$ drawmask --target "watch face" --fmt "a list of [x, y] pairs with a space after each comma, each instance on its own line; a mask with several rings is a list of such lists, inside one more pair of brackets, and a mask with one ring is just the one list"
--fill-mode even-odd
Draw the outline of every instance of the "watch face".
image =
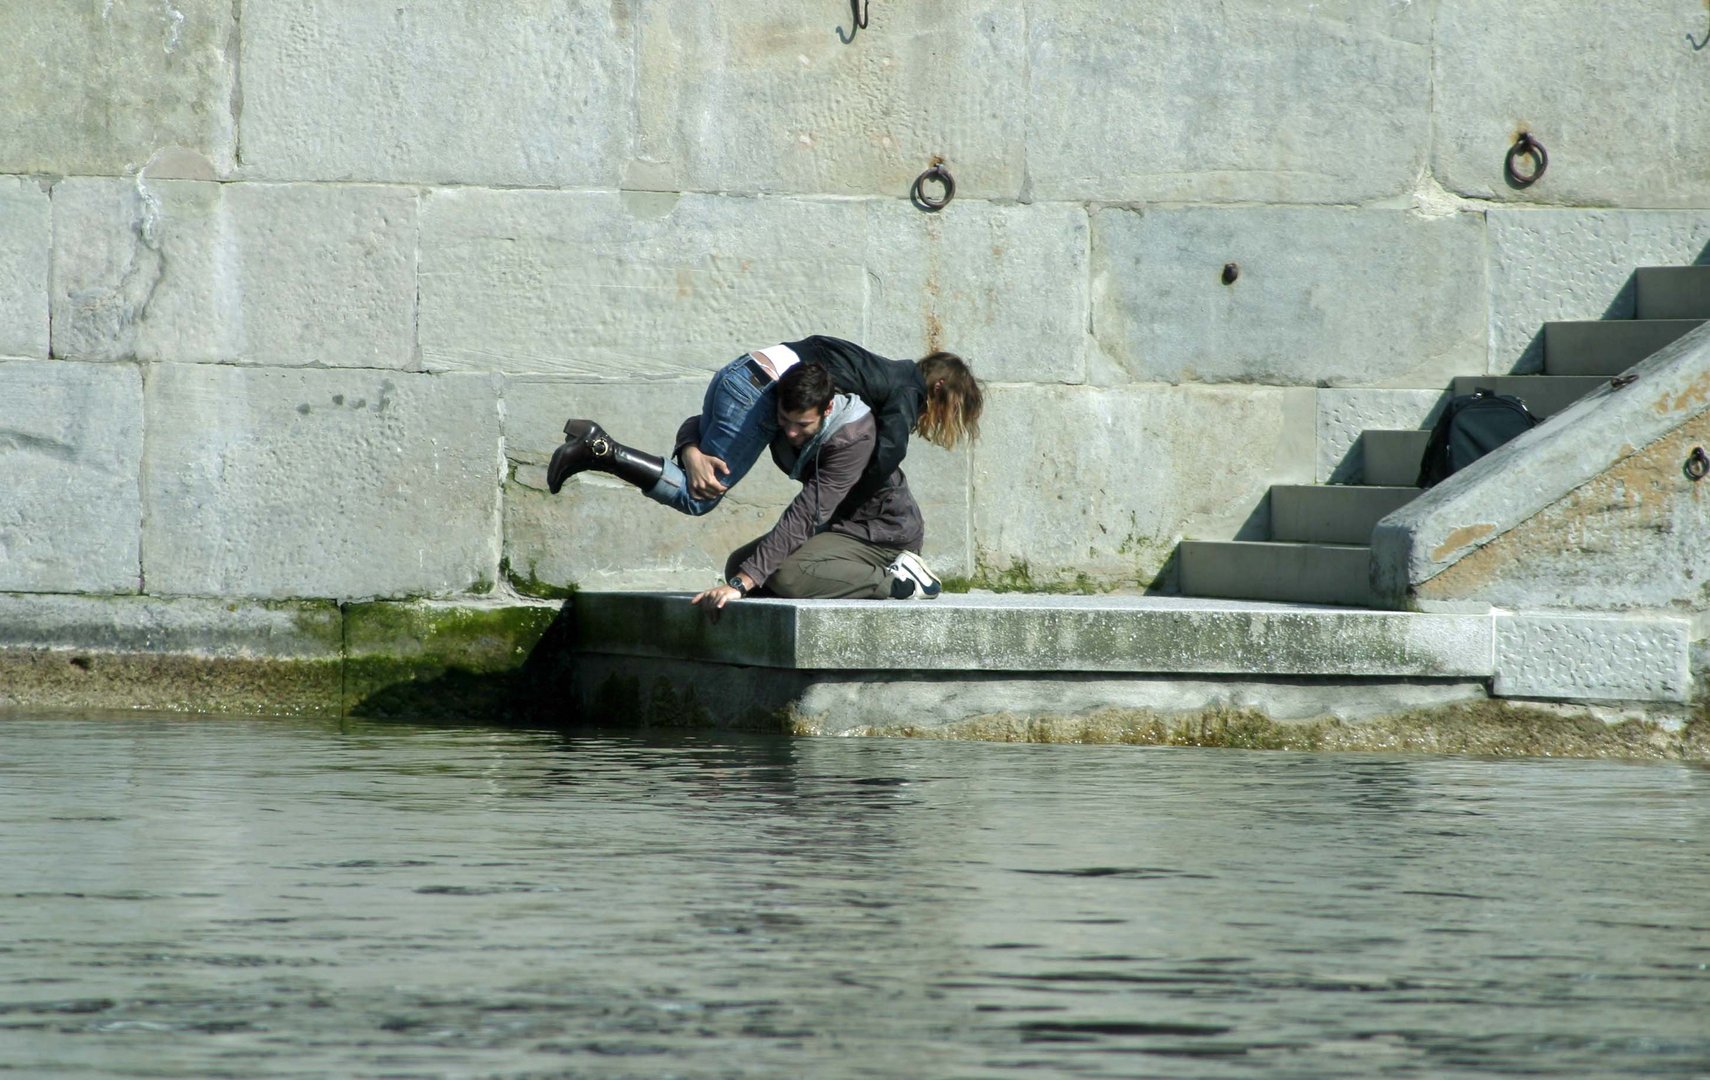
[[740, 577], [732, 577], [727, 582], [728, 586], [740, 592], [746, 592], [745, 587]]

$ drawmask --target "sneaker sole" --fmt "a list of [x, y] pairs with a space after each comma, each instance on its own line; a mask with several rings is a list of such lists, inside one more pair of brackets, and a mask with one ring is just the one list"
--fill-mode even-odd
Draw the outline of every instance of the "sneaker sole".
[[919, 556], [905, 550], [896, 560], [914, 579], [917, 584], [916, 599], [936, 599], [942, 591], [941, 581], [929, 570]]

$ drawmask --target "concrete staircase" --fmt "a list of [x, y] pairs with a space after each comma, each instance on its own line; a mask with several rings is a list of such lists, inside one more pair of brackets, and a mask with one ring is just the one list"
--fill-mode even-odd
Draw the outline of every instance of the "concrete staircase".
[[[1272, 486], [1269, 495], [1269, 538], [1261, 541], [1182, 540], [1177, 550], [1180, 592], [1187, 596], [1365, 607], [1379, 606], [1369, 584], [1370, 536], [1377, 522], [1421, 493], [1414, 483], [1430, 431], [1365, 430], [1360, 437], [1364, 464], [1361, 484]], [[1636, 274], [1636, 311], [1633, 319], [1547, 323], [1543, 329], [1543, 374], [1469, 377], [1454, 378], [1451, 395], [1471, 394], [1479, 386], [1522, 398], [1535, 415], [1546, 419], [1710, 318], [1710, 266], [1640, 268]]]

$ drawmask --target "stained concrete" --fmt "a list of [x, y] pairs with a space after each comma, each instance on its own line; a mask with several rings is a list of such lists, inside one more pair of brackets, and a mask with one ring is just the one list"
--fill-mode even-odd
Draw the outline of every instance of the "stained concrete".
[[25, 178], [0, 176], [0, 357], [45, 359], [49, 353], [48, 288], [52, 224], [48, 193], [42, 185]]
[[209, 183], [139, 177], [121, 180], [73, 178], [54, 187], [53, 322], [56, 354], [67, 358], [404, 369], [414, 366], [416, 194], [403, 188], [298, 184]]
[[238, 61], [234, 38], [236, 6], [228, 0], [173, 0], [157, 3], [75, 0], [35, 0], [0, 5], [0, 41], [6, 42], [8, 62], [0, 66], [0, 99], [6, 102], [7, 122], [0, 126], [0, 173], [116, 175], [168, 160], [223, 175], [233, 167], [237, 124], [231, 110]]
[[[432, 192], [422, 208], [420, 345], [428, 370], [489, 371], [635, 381], [708, 375], [743, 350], [817, 331], [860, 338], [867, 286], [865, 262], [867, 207], [861, 202], [794, 199], [728, 199], [703, 194], [449, 190]], [[884, 353], [886, 342], [867, 342]]]
[[245, 2], [240, 25], [243, 154], [246, 171], [260, 178], [331, 181], [426, 181], [538, 186], [615, 186], [633, 123], [628, 102], [634, 71], [626, 4], [607, 12], [560, 0], [485, 10], [454, 0], [417, 0], [404, 6], [387, 0], [293, 0], [287, 2]]
[[136, 465], [143, 445], [143, 381], [136, 367], [28, 360], [0, 361], [0, 576], [0, 590], [52, 592], [137, 592], [141, 587], [140, 543], [143, 507]]
[[1166, 0], [1147, 4], [1069, 3], [1035, 4], [1028, 11], [1029, 116], [1027, 151], [1032, 192], [1037, 198], [1159, 202], [1359, 203], [1408, 191], [1419, 174], [1430, 132], [1431, 42], [1437, 2], [1374, 5], [1347, 0], [1243, 0], [1211, 5], [1192, 0]]
[[487, 375], [442, 375], [364, 370], [251, 368], [222, 365], [157, 365], [149, 368], [145, 392], [147, 429], [141, 470], [145, 486], [141, 560], [146, 590], [155, 594], [269, 598], [316, 597], [349, 598], [467, 594], [493, 589], [498, 573], [499, 428], [497, 380]]
[[1195, 387], [1179, 390], [1147, 384], [1102, 390], [1088, 387], [998, 386], [988, 394], [983, 441], [974, 451], [973, 528], [977, 568], [989, 577], [1004, 576], [1020, 591], [1039, 591], [1086, 582], [1146, 586], [1164, 572], [1179, 537], [1236, 535], [1253, 520], [1271, 483], [1312, 481], [1315, 392], [1307, 388]]
[[[1264, 384], [1438, 388], [1454, 375], [1481, 366], [1486, 353], [1487, 291], [1482, 265], [1485, 222], [1467, 212], [1432, 218], [1401, 210], [1301, 207], [1194, 207], [1101, 211], [1093, 217], [1095, 239], [1093, 318], [1098, 341], [1137, 381], [1259, 382]], [[1222, 268], [1233, 261], [1240, 269], [1235, 281], [1224, 284]]]

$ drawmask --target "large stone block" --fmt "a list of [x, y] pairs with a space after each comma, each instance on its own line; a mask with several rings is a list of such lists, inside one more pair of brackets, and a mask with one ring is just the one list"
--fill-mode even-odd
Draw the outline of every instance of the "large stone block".
[[1310, 483], [1313, 477], [1314, 390], [1237, 387], [1151, 387], [1097, 388], [1000, 386], [989, 393], [983, 439], [974, 451], [974, 540], [980, 568], [1022, 588], [1076, 581], [1079, 574], [1106, 585], [1149, 584], [1164, 569], [1179, 539], [1245, 537], [1264, 521], [1264, 496], [1272, 483]]
[[327, 602], [242, 604], [225, 599], [87, 596], [0, 596], [0, 707], [46, 707], [65, 709], [171, 710], [238, 714], [339, 716], [343, 681], [343, 620], [338, 606]]
[[[1453, 375], [1481, 369], [1486, 357], [1486, 300], [1483, 220], [1474, 213], [1430, 218], [1407, 211], [1325, 208], [1191, 209], [1147, 211], [1107, 210], [1094, 215], [1093, 327], [1100, 345], [1119, 370], [1136, 380], [1191, 381], [1441, 388]], [[1224, 284], [1224, 266], [1233, 261], [1240, 269], [1234, 282]]]
[[1317, 393], [1317, 482], [1322, 483], [1357, 483], [1363, 478], [1364, 457], [1360, 436], [1366, 429], [1389, 430], [1415, 430], [1430, 427], [1447, 398], [1446, 392], [1426, 390], [1323, 389]]
[[149, 165], [223, 175], [231, 168], [234, 150], [233, 89], [236, 60], [233, 49], [234, 4], [227, 0], [34, 0], [0, 5], [0, 34], [12, 59], [0, 67], [0, 99], [6, 102], [7, 122], [0, 125], [0, 172], [58, 174], [116, 174]]
[[864, 203], [643, 194], [456, 191], [435, 192], [424, 204], [421, 264], [421, 344], [423, 361], [432, 370], [471, 370], [566, 375], [600, 379], [695, 376], [703, 379], [745, 350], [820, 332], [860, 339], [868, 285], [863, 263], [867, 211]]
[[79, 359], [109, 359], [402, 368], [414, 363], [416, 199], [413, 191], [369, 186], [230, 184], [138, 179], [134, 181], [66, 180], [56, 186], [53, 323], [56, 354]]
[[942, 348], [965, 356], [980, 377], [987, 380], [1078, 383], [1086, 380], [1087, 351], [1089, 222], [1083, 208], [1062, 206], [1009, 206], [958, 202], [939, 214], [926, 214], [904, 203], [873, 205], [866, 260], [871, 280], [869, 340], [913, 358]]
[[[1496, 4], [1483, 0], [1440, 0], [1436, 16], [1433, 167], [1444, 186], [1469, 197], [1584, 205], [1703, 206], [1710, 197], [1710, 146], [1689, 134], [1710, 127], [1710, 96], [1704, 93], [1704, 55], [1694, 43], [1708, 32], [1703, 5], [1695, 0], [1636, 0], [1614, 5], [1587, 5], [1569, 0], [1525, 0]], [[1505, 158], [1521, 131], [1531, 131], [1546, 148], [1550, 164], [1544, 176], [1530, 187], [1516, 188], [1504, 175]]]
[[[700, 411], [706, 382], [683, 379], [621, 384], [536, 379], [511, 379], [506, 385], [504, 431], [511, 476], [505, 488], [505, 563], [514, 586], [530, 595], [557, 595], [568, 587], [703, 589], [716, 582], [730, 551], [768, 531], [799, 490], [764, 454], [742, 481], [710, 514], [692, 518], [650, 501], [632, 486], [602, 473], [584, 473], [572, 479], [556, 497], [546, 491], [545, 466], [568, 415], [595, 418], [618, 440], [649, 453], [668, 455], [680, 421]], [[939, 574], [966, 574], [969, 564], [968, 453], [949, 454], [917, 438], [902, 466], [926, 520], [925, 558]]]
[[1682, 618], [1623, 618], [1565, 615], [1519, 615], [1495, 617], [1495, 675], [1491, 691], [1497, 696], [1579, 700], [1689, 701], [1691, 696], [1690, 649], [1690, 621]]
[[150, 369], [147, 384], [148, 437], [143, 461], [146, 507], [143, 541], [144, 580], [149, 593], [254, 597], [374, 597], [447, 594], [491, 588], [498, 570], [498, 390], [491, 378], [336, 370], [252, 369], [220, 365], [164, 365]]
[[0, 356], [45, 358], [49, 353], [48, 289], [52, 229], [49, 196], [35, 181], [15, 177], [0, 177]]
[[1701, 211], [1556, 210], [1498, 208], [1488, 212], [1491, 303], [1490, 372], [1499, 373], [1541, 371], [1543, 323], [1553, 321], [1633, 318], [1635, 311], [1634, 271], [1639, 267], [1681, 265], [1710, 262], [1710, 216]]
[[125, 593], [139, 589], [141, 509], [137, 466], [143, 443], [143, 387], [137, 368], [44, 361], [0, 361], [0, 525], [0, 591]]
[[944, 157], [961, 193], [978, 198], [1013, 198], [1023, 187], [1027, 14], [1020, 6], [989, 0], [942, 0], [929, 4], [874, 4], [868, 26], [847, 46], [839, 36], [850, 29], [848, 6], [805, 5], [793, 0], [766, 0], [738, 5], [643, 4], [638, 37], [637, 134], [625, 185], [636, 188], [886, 195], [906, 199], [912, 181], [938, 156]]
[[1357, 202], [1410, 191], [1422, 166], [1430, 128], [1430, 45], [1435, 2], [1374, 4], [1348, 0], [1239, 0], [1221, 4], [1167, 0], [1143, 5], [1075, 4], [1034, 5], [1028, 12], [1028, 163], [1031, 194], [1044, 200]]
[[536, 0], [494, 8], [448, 0], [417, 0], [406, 5], [386, 0], [247, 0], [242, 17], [243, 160], [248, 174], [265, 178], [615, 187], [631, 124], [630, 33], [626, 6], [579, 0]]

